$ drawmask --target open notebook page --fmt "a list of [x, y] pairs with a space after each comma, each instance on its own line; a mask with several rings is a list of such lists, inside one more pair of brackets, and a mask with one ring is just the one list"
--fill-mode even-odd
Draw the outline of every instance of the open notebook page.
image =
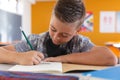
[[58, 72], [62, 73], [62, 63], [60, 62], [43, 62], [37, 65], [28, 66], [20, 65], [16, 65], [9, 69], [9, 71], [16, 71], [29, 72], [45, 72], [45, 73], [49, 72], [47, 73], [52, 72]]

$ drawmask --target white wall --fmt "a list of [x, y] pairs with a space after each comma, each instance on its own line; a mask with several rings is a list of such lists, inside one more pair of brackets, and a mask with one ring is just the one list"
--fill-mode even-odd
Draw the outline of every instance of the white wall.
[[31, 5], [35, 3], [35, 0], [22, 0], [23, 2], [23, 10], [22, 21], [22, 25], [23, 29], [27, 35], [31, 34]]
[[[4, 10], [8, 12], [14, 13], [15, 14], [23, 16], [22, 17], [22, 25], [21, 25], [23, 29], [27, 35], [31, 34], [31, 5], [34, 4], [35, 4], [36, 0], [21, 0], [19, 3], [18, 1], [18, 5], [16, 1], [17, 0], [9, 0], [11, 1], [5, 0], [0, 0], [0, 9]], [[2, 34], [4, 34], [3, 38], [0, 39], [3, 39], [2, 42], [8, 42], [7, 36], [8, 37], [7, 33], [5, 37], [5, 33]], [[23, 39], [25, 38], [23, 37], [22, 37]]]

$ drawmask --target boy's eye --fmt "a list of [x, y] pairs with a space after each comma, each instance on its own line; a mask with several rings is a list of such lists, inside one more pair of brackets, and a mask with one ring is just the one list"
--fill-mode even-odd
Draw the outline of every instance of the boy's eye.
[[63, 36], [61, 37], [67, 38], [69, 36]]
[[70, 37], [68, 35], [64, 34], [62, 34], [62, 37], [66, 37], [64, 38]]
[[51, 28], [52, 31], [55, 32], [56, 32], [56, 30]]

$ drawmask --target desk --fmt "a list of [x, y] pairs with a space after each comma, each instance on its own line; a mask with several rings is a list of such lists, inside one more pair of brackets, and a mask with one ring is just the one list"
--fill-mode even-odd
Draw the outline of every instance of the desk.
[[15, 65], [7, 64], [0, 64], [0, 70], [6, 71], [10, 68], [14, 66]]
[[[109, 67], [111, 66], [94, 66], [88, 65], [84, 65], [72, 64], [64, 63], [62, 64], [63, 70], [63, 72], [66, 72], [72, 70], [99, 70], [104, 69]], [[6, 71], [10, 68], [14, 66], [15, 65], [7, 64], [0, 64], [0, 70]]]
[[104, 44], [113, 51], [118, 58], [118, 64], [120, 64], [120, 42], [108, 42]]

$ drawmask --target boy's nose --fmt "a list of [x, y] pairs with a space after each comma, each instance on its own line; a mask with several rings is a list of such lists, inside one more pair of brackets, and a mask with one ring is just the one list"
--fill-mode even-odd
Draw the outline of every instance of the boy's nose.
[[59, 38], [61, 37], [57, 37], [57, 40], [61, 39]]
[[60, 38], [58, 34], [57, 33], [54, 35], [54, 39], [55, 39], [59, 40]]

